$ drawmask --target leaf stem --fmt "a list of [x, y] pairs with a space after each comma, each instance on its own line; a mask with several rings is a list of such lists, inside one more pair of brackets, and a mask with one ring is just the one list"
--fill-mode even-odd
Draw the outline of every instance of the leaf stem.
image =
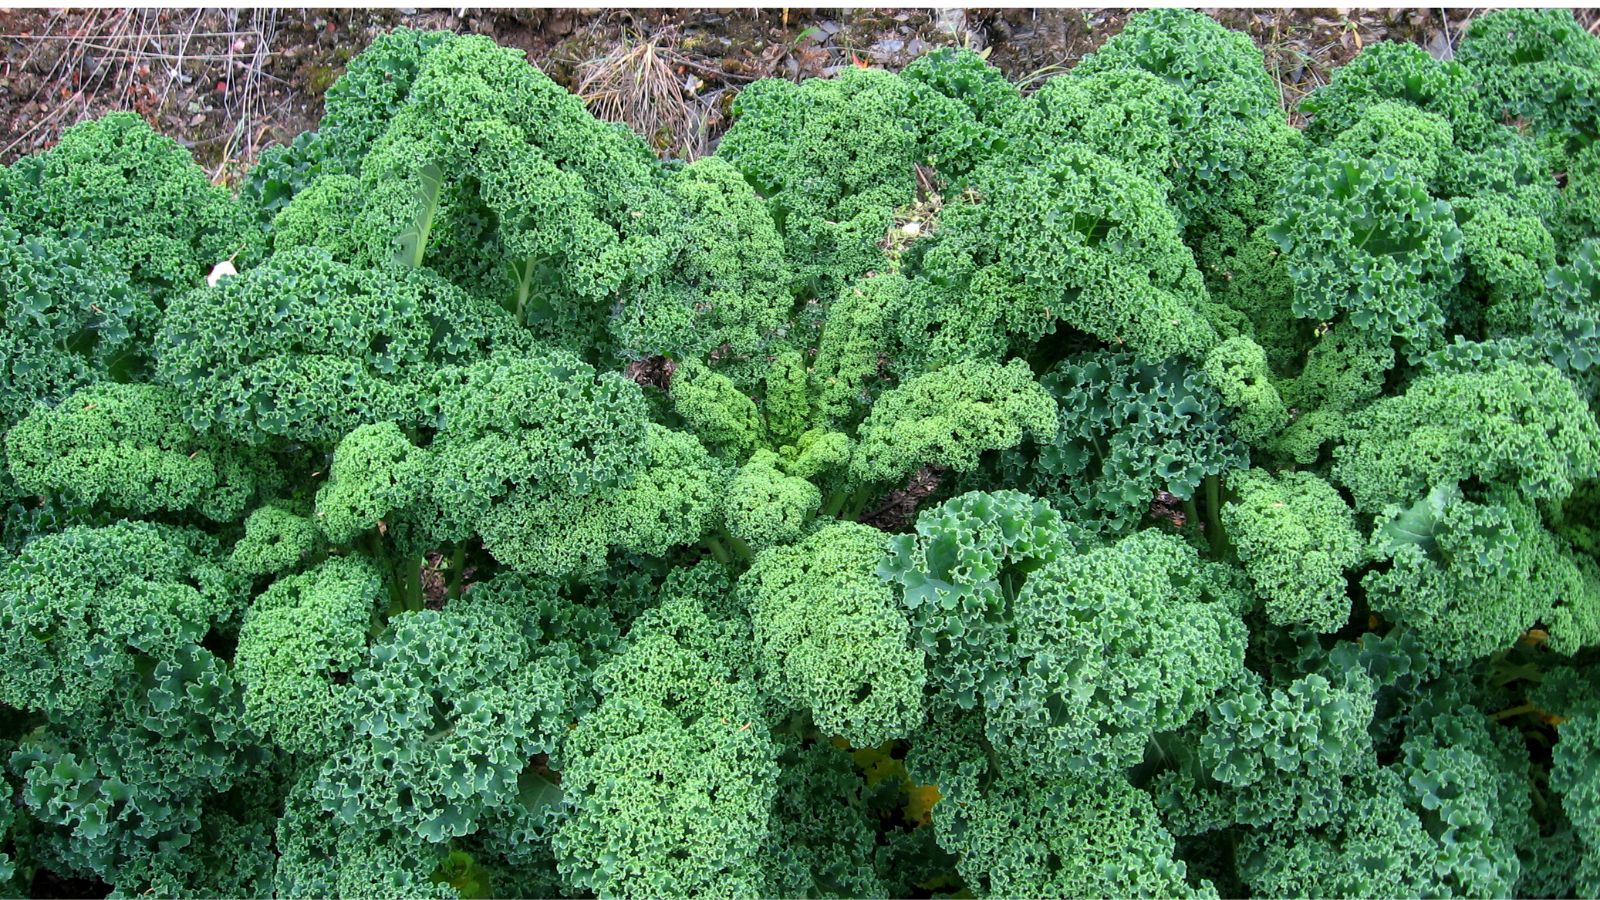
[[1220, 517], [1221, 497], [1220, 476], [1210, 475], [1203, 480], [1206, 500], [1205, 520], [1206, 536], [1214, 555], [1219, 558], [1227, 557], [1232, 548], [1226, 534]]

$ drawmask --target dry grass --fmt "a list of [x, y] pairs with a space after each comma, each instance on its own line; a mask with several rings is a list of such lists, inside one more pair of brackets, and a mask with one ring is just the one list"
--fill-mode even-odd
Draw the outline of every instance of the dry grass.
[[[370, 16], [343, 10], [199, 9], [112, 9], [0, 10], [0, 162], [50, 146], [65, 127], [112, 110], [134, 110], [190, 147], [217, 181], [228, 181], [251, 163], [261, 148], [315, 124], [322, 90], [375, 33], [396, 24], [475, 31], [529, 50], [531, 60], [576, 90], [599, 117], [630, 126], [663, 155], [691, 159], [709, 152], [725, 123], [728, 102], [743, 85], [763, 75], [803, 79], [862, 58], [893, 69], [909, 60], [887, 45], [934, 45], [956, 39], [995, 51], [992, 60], [1028, 90], [1064, 71], [1122, 27], [1129, 9], [967, 11], [954, 37], [928, 9], [777, 10], [754, 12], [624, 10], [569, 12], [550, 19], [537, 13], [458, 9], [393, 12]], [[1336, 9], [1208, 9], [1228, 26], [1248, 33], [1263, 50], [1291, 118], [1299, 101], [1364, 46], [1379, 40], [1408, 40], [1447, 54], [1479, 9], [1340, 8]], [[1600, 35], [1600, 10], [1579, 9], [1576, 17], [1589, 30]]]
[[665, 29], [647, 36], [628, 32], [605, 53], [577, 63], [577, 93], [596, 116], [604, 120], [623, 123], [645, 138], [657, 152], [672, 152], [690, 159], [705, 153], [705, 106], [692, 91], [698, 79], [690, 70], [687, 59], [672, 46], [673, 29]]
[[131, 110], [156, 120], [186, 113], [174, 105], [196, 93], [187, 86], [203, 78], [228, 130], [207, 142], [222, 144], [207, 156], [218, 159], [211, 175], [221, 182], [231, 168], [256, 156], [264, 130], [256, 126], [267, 112], [267, 82], [289, 86], [266, 71], [280, 19], [277, 9], [231, 9], [223, 12], [225, 29], [201, 27], [210, 10], [123, 9], [80, 11], [55, 11], [44, 28], [30, 34], [0, 34], [0, 39], [27, 48], [23, 57], [7, 67], [24, 70], [37, 58], [51, 60], [40, 81], [39, 100], [47, 101], [47, 111], [14, 134], [0, 149], [0, 159], [36, 145], [74, 123], [113, 110]]

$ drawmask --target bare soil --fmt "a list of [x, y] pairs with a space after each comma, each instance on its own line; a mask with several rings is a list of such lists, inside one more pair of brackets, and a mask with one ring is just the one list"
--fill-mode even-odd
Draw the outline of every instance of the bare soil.
[[[133, 110], [188, 146], [219, 183], [236, 179], [262, 149], [317, 125], [324, 92], [376, 34], [400, 25], [489, 35], [502, 45], [523, 49], [534, 64], [587, 100], [598, 115], [629, 123], [664, 154], [691, 157], [709, 151], [726, 125], [727, 104], [742, 86], [758, 78], [826, 76], [844, 65], [902, 66], [934, 46], [959, 45], [981, 50], [1010, 77], [1031, 86], [1066, 69], [1123, 27], [1130, 9], [601, 10], [476, 10], [0, 9], [0, 164], [50, 146], [69, 125], [114, 110]], [[1448, 58], [1469, 20], [1487, 10], [1393, 9], [1202, 10], [1257, 41], [1281, 87], [1286, 110], [1368, 43], [1380, 40], [1408, 40]], [[1579, 10], [1580, 21], [1600, 32], [1600, 11]]]

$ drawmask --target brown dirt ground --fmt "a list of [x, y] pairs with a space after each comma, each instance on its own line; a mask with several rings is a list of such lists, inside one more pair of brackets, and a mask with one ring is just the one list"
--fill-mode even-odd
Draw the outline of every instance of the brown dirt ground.
[[[898, 68], [931, 46], [962, 45], [980, 49], [1012, 79], [1031, 85], [1064, 70], [1121, 28], [1131, 9], [965, 10], [893, 9], [731, 11], [594, 9], [522, 10], [426, 10], [0, 9], [0, 164], [50, 146], [66, 126], [111, 110], [132, 109], [187, 145], [218, 182], [229, 182], [246, 169], [260, 150], [316, 125], [324, 92], [374, 35], [398, 25], [482, 34], [521, 50], [553, 78], [582, 95], [601, 116], [628, 122], [664, 153], [691, 157], [708, 151], [725, 125], [727, 104], [740, 87], [757, 78], [825, 76], [843, 65], [864, 64]], [[1253, 9], [1203, 10], [1256, 40], [1280, 84], [1287, 110], [1366, 44], [1379, 40], [1410, 40], [1446, 57], [1471, 18], [1487, 10], [1394, 9]], [[1600, 11], [1578, 11], [1581, 22], [1600, 33]]]

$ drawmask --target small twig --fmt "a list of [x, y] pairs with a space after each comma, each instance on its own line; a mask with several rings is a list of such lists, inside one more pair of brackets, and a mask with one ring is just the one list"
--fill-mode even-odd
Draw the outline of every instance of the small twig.
[[234, 66], [244, 68], [249, 65], [243, 61], [235, 61], [235, 55], [231, 53], [180, 55], [160, 50], [142, 50], [134, 48], [107, 46], [103, 44], [85, 42], [81, 44], [85, 49], [97, 50], [109, 53], [120, 53], [126, 58], [180, 63], [184, 61], [199, 62], [233, 61]]
[[179, 41], [177, 48], [177, 59], [171, 70], [171, 77], [166, 80], [162, 95], [157, 105], [157, 109], [165, 109], [171, 94], [173, 84], [181, 80], [183, 64], [186, 52], [195, 32], [198, 28], [203, 10], [197, 10], [191, 24], [188, 34]]
[[761, 76], [730, 72], [696, 62], [686, 57], [680, 57], [673, 61], [677, 65], [682, 66], [723, 81], [752, 82], [759, 80]]
[[[41, 42], [48, 41], [71, 41], [78, 40], [76, 36], [51, 34], [29, 35], [0, 33], [0, 39]], [[195, 38], [247, 37], [256, 33], [249, 31], [225, 31], [201, 32], [197, 31], [187, 36]], [[185, 34], [169, 33], [150, 33], [141, 36], [149, 40], [160, 40], [182, 38]], [[103, 35], [92, 39], [99, 39], [109, 35]], [[54, 18], [49, 25], [54, 25]]]

